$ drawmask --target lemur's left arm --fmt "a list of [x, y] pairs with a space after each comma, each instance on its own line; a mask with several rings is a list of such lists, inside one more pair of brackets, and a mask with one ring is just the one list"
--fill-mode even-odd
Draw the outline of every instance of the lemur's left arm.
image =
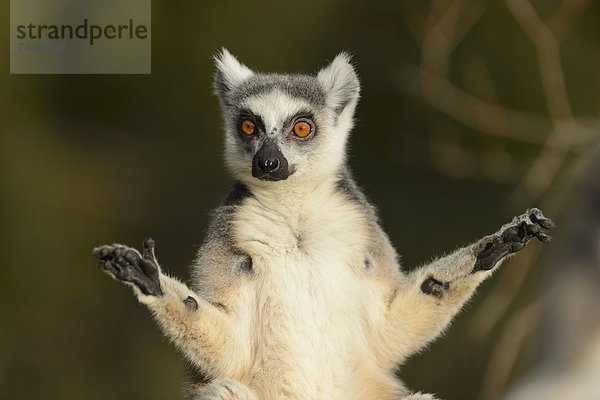
[[432, 262], [411, 272], [406, 276], [392, 297], [387, 313], [386, 325], [384, 329], [384, 341], [392, 358], [406, 356], [420, 349], [440, 334], [474, 292], [476, 287], [491, 274], [493, 269], [507, 256], [521, 250], [534, 237], [547, 244], [552, 239], [544, 231], [553, 227], [552, 221], [544, 217], [540, 209], [531, 209], [522, 215], [514, 218], [512, 222], [503, 226], [499, 231], [453, 253]]

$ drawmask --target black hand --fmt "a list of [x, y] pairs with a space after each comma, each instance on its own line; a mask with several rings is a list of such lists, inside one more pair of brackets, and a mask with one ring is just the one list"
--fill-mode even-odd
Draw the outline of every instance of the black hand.
[[481, 270], [490, 270], [503, 258], [510, 254], [520, 251], [534, 237], [545, 243], [549, 243], [552, 239], [546, 232], [546, 230], [553, 228], [555, 224], [549, 219], [545, 218], [541, 210], [534, 208], [522, 215], [514, 218], [512, 222], [502, 227], [498, 233], [486, 237], [479, 241], [475, 246], [475, 254], [477, 258], [473, 272]]
[[159, 278], [160, 272], [154, 253], [154, 241], [151, 239], [145, 239], [143, 247], [143, 253], [141, 254], [135, 249], [118, 244], [100, 246], [93, 249], [93, 256], [99, 259], [97, 266], [113, 276], [117, 279], [135, 284], [145, 295], [162, 296], [162, 291]]

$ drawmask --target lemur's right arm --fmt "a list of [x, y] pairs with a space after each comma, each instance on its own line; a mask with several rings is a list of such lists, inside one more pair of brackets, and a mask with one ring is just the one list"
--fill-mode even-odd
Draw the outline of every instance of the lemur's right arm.
[[93, 254], [99, 259], [98, 266], [112, 277], [125, 283], [132, 287], [139, 301], [149, 308], [168, 338], [183, 352], [186, 358], [210, 377], [233, 376], [240, 366], [235, 363], [244, 348], [239, 333], [232, 327], [232, 317], [224, 310], [210, 303], [176, 279], [168, 276], [162, 272], [154, 252], [154, 240], [148, 239], [144, 241], [142, 254], [133, 248], [118, 244], [100, 246], [94, 249]]

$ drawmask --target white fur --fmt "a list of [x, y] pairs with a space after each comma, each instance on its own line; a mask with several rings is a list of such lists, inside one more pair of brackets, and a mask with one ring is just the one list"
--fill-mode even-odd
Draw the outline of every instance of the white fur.
[[357, 102], [360, 90], [356, 73], [350, 62], [351, 58], [347, 53], [343, 52], [335, 57], [331, 64], [319, 71], [317, 78], [328, 94], [328, 105], [333, 109], [337, 108], [341, 105], [346, 94], [351, 92], [354, 102]]
[[[318, 125], [319, 146], [309, 154], [294, 146], [286, 145], [284, 137], [279, 140], [281, 150], [291, 164], [295, 166], [296, 172], [288, 181], [279, 183], [283, 186], [294, 187], [311, 182], [319, 182], [332, 177], [345, 161], [346, 155], [345, 151], [348, 134], [353, 125], [352, 114], [354, 109], [351, 107], [335, 117], [332, 112], [327, 110], [315, 115], [315, 121]], [[256, 114], [264, 117], [266, 131], [270, 132], [281, 127], [286, 118], [304, 109], [309, 108], [308, 104], [300, 99], [293, 98], [278, 90], [274, 90], [266, 94], [253, 97], [244, 102], [244, 106]], [[225, 159], [228, 167], [238, 179], [250, 186], [262, 187], [266, 185], [252, 177], [251, 172], [252, 156], [240, 148], [237, 136], [232, 133], [226, 137], [225, 152]], [[263, 143], [256, 141], [255, 153]], [[267, 183], [266, 187], [272, 186]]]
[[[232, 268], [217, 261], [228, 251], [219, 244], [205, 248], [216, 256], [203, 258], [194, 267], [199, 276], [214, 278], [199, 283], [197, 293], [176, 280], [161, 273], [162, 297], [145, 296], [136, 290], [137, 297], [150, 308], [168, 337], [180, 348], [187, 359], [206, 374], [212, 383], [198, 386], [194, 399], [258, 399], [351, 400], [434, 399], [430, 395], [410, 394], [395, 376], [396, 366], [438, 336], [489, 272], [472, 273], [475, 258], [471, 245], [407, 274], [401, 272], [397, 256], [387, 237], [365, 205], [352, 201], [336, 188], [337, 172], [345, 161], [345, 148], [359, 91], [354, 70], [343, 53], [318, 74], [318, 80], [328, 94], [328, 109], [314, 116], [319, 126], [318, 146], [309, 156], [281, 143], [285, 156], [298, 167], [298, 172], [283, 182], [265, 182], [252, 178], [249, 167], [251, 160], [240, 151], [232, 134], [225, 145], [227, 162], [235, 176], [250, 187], [253, 194], [238, 205], [230, 227], [236, 250], [252, 258], [252, 273], [226, 274]], [[308, 105], [275, 89], [261, 96], [248, 99], [245, 106], [264, 118], [267, 131], [279, 127], [284, 119]], [[236, 85], [253, 73], [224, 50], [216, 63], [229, 84]], [[451, 285], [440, 297], [422, 293], [420, 286], [429, 276]], [[198, 301], [198, 310], [189, 310], [183, 302], [190, 295]], [[337, 115], [333, 110], [341, 105], [342, 93], [349, 102]]]
[[215, 57], [215, 61], [217, 68], [217, 70], [221, 72], [224, 80], [229, 87], [233, 87], [238, 85], [254, 74], [254, 72], [236, 59], [227, 49], [223, 48], [219, 54]]
[[[280, 198], [266, 196], [251, 200], [235, 220], [235, 235], [242, 249], [254, 258], [256, 278], [246, 289], [255, 294], [251, 308], [256, 310], [254, 334], [258, 339], [255, 362], [259, 367], [248, 383], [257, 389], [262, 398], [277, 398], [283, 393], [289, 393], [291, 398], [323, 399], [332, 398], [351, 398], [350, 393], [345, 393], [351, 380], [351, 374], [346, 373], [347, 366], [356, 363], [375, 363], [362, 334], [377, 316], [363, 309], [372, 303], [370, 298], [374, 291], [350, 266], [360, 267], [368, 232], [367, 224], [359, 212], [339, 199], [332, 198], [325, 188], [318, 188], [309, 196], [291, 198], [282, 203]], [[334, 346], [323, 337], [335, 338], [338, 345]], [[276, 247], [271, 245], [273, 236], [278, 238]]]
[[[288, 399], [399, 399], [409, 394], [394, 375], [396, 365], [439, 335], [476, 287], [489, 273], [469, 274], [475, 258], [468, 247], [405, 276], [399, 273], [399, 266], [393, 257], [381, 259], [368, 272], [364, 270], [363, 261], [373, 232], [363, 212], [334, 191], [330, 180], [309, 191], [264, 191], [247, 200], [233, 223], [235, 242], [253, 258], [253, 277], [244, 281], [235, 292], [218, 299], [226, 305], [223, 311], [202, 300], [203, 293], [193, 293], [178, 282], [163, 276], [161, 283], [166, 296], [159, 298], [140, 295], [140, 299], [151, 308], [166, 333], [193, 363], [209, 373], [210, 377], [233, 379], [248, 389], [248, 398], [254, 395], [263, 400]], [[441, 299], [423, 294], [418, 287], [429, 274], [453, 282], [447, 296]], [[189, 295], [199, 298], [199, 309], [190, 313], [181, 302]], [[380, 274], [381, 270], [397, 272]]]

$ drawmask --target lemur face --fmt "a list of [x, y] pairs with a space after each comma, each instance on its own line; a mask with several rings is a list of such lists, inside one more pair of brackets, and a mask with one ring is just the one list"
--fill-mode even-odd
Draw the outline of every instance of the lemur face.
[[239, 101], [228, 110], [236, 131], [232, 139], [233, 160], [228, 156], [228, 165], [242, 163], [239, 168], [251, 169], [252, 176], [257, 179], [273, 181], [284, 180], [301, 169], [320, 142], [320, 128], [325, 125], [325, 119], [323, 114], [324, 94], [310, 77], [293, 77], [264, 75], [259, 77], [252, 77], [235, 89], [234, 96]]
[[338, 171], [345, 158], [345, 151], [348, 134], [352, 126], [352, 118], [359, 94], [359, 85], [357, 77], [345, 54], [339, 55], [330, 66], [323, 69], [316, 76], [302, 75], [263, 74], [254, 73], [235, 59], [226, 49], [216, 58], [217, 70], [215, 81], [215, 90], [221, 101], [226, 127], [225, 156], [227, 165], [237, 178], [248, 184], [252, 184], [258, 181], [275, 183], [279, 181], [321, 179]]

